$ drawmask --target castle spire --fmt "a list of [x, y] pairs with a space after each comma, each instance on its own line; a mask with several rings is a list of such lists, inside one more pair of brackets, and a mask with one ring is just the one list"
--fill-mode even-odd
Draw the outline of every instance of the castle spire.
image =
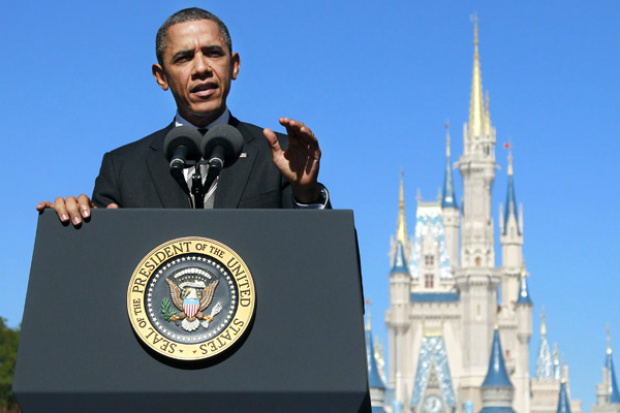
[[371, 331], [367, 329], [367, 343], [366, 341], [367, 349], [369, 384], [369, 388], [385, 389], [385, 385], [382, 378], [378, 368], [378, 365], [375, 354], [374, 339]]
[[514, 187], [513, 170], [513, 161], [512, 150], [509, 145], [508, 164], [508, 184], [507, 193], [505, 214], [504, 219], [504, 235], [506, 234], [508, 229], [509, 225], [508, 225], [510, 217], [514, 217], [516, 225], [517, 231], [520, 234], [519, 220], [517, 210], [517, 205], [515, 191]]
[[403, 244], [398, 240], [396, 243], [396, 252], [395, 252], [391, 270], [391, 274], [402, 273], [409, 274], [409, 270], [406, 261], [405, 257]]
[[479, 413], [514, 413], [512, 406], [514, 394], [514, 387], [509, 378], [505, 365], [498, 328], [496, 327], [494, 330], [491, 352], [487, 374], [481, 386], [482, 400], [483, 409]]
[[479, 54], [478, 23], [477, 14], [474, 14], [474, 56], [472, 80], [469, 115], [469, 137], [481, 137], [482, 135], [484, 123], [484, 103], [482, 83]]
[[556, 413], [571, 413], [570, 402], [568, 397], [568, 393], [566, 379], [562, 378], [561, 382], [557, 408]]
[[481, 387], [512, 387], [512, 384], [510, 380], [506, 369], [497, 325], [495, 325], [491, 353], [487, 374]]
[[611, 340], [609, 329], [609, 326], [607, 329], [607, 346], [605, 366], [606, 370], [607, 378], [607, 382], [609, 394], [609, 402], [618, 404], [620, 401], [620, 392], [619, 394], [618, 389], [614, 366], [612, 357]]
[[450, 149], [451, 141], [449, 128], [449, 124], [446, 124], [446, 168], [444, 181], [443, 192], [442, 196], [441, 203], [442, 208], [458, 208], [455, 193], [451, 161]]
[[368, 381], [370, 392], [372, 411], [379, 413], [385, 413], [383, 406], [385, 402], [385, 392], [386, 388], [375, 352], [375, 347], [372, 333], [370, 329], [366, 329], [366, 346], [368, 369]]
[[408, 239], [407, 231], [407, 227], [405, 215], [404, 190], [403, 178], [404, 174], [401, 170], [400, 182], [399, 195], [399, 209], [397, 226], [396, 237], [396, 241], [401, 243], [404, 247], [407, 243], [407, 237]]
[[553, 379], [554, 373], [553, 363], [549, 346], [546, 335], [545, 313], [543, 308], [541, 316], [541, 331], [540, 329], [541, 338], [536, 367], [536, 372], [535, 377], [538, 379]]

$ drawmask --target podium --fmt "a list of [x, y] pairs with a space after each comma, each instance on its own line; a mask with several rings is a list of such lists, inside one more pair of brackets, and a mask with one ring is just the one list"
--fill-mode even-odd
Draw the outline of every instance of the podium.
[[[23, 413], [107, 413], [114, 412], [191, 413], [370, 412], [359, 259], [352, 211], [248, 210], [178, 210], [122, 209], [118, 210], [94, 210], [90, 221], [77, 228], [61, 224], [53, 211], [45, 211], [39, 218], [13, 387], [14, 393]], [[160, 244], [180, 237], [203, 237], [215, 240], [235, 250], [250, 270], [254, 280], [256, 303], [252, 322], [241, 341], [230, 352], [199, 363], [166, 359], [146, 346], [132, 329], [127, 307], [128, 285], [139, 262]]]

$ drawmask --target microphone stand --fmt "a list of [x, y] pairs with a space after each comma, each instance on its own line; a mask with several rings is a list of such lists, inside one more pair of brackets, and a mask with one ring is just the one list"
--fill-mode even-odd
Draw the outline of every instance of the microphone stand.
[[202, 181], [202, 177], [200, 172], [200, 168], [201, 162], [196, 163], [195, 171], [192, 175], [192, 185], [191, 192], [193, 196], [194, 200], [194, 209], [204, 209], [204, 195], [208, 186], [203, 185]]

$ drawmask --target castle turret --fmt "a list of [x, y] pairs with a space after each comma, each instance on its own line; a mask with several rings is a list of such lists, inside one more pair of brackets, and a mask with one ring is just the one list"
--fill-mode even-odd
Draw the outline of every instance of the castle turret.
[[487, 373], [481, 387], [482, 403], [483, 407], [479, 413], [515, 413], [512, 407], [514, 388], [506, 370], [500, 339], [499, 330], [496, 328], [494, 332], [490, 358]]
[[592, 413], [620, 413], [620, 398], [612, 355], [611, 340], [608, 327], [607, 334], [607, 347], [605, 361], [603, 369], [602, 382], [596, 386], [597, 397], [597, 401], [595, 405], [592, 405]]
[[456, 198], [451, 161], [450, 138], [449, 126], [446, 126], [446, 164], [444, 182], [441, 200], [442, 216], [445, 232], [446, 243], [451, 266], [454, 268], [459, 267], [459, 229], [460, 221], [458, 204]]
[[474, 24], [474, 58], [469, 115], [469, 123], [464, 126], [464, 154], [459, 158], [458, 166], [463, 178], [463, 200], [461, 242], [462, 251], [461, 258], [461, 267], [494, 267], [495, 263], [494, 247], [493, 224], [491, 213], [491, 191], [496, 171], [495, 149], [496, 135], [495, 128], [491, 125], [490, 112], [484, 108], [482, 81], [479, 54], [478, 25], [476, 20]]
[[389, 254], [391, 264], [394, 260], [398, 241], [402, 244], [404, 255], [407, 261], [409, 259], [411, 248], [411, 244], [409, 239], [406, 219], [405, 210], [403, 172], [401, 171], [399, 186], [399, 197], [396, 230], [395, 235], [391, 237], [391, 246]]
[[[395, 360], [403, 360], [406, 352], [407, 352], [405, 335], [409, 325], [408, 320], [410, 296], [410, 290], [411, 278], [405, 257], [404, 248], [402, 242], [398, 239], [396, 246], [390, 272], [390, 307], [386, 313], [386, 324], [389, 330], [389, 363], [391, 367], [398, 365]], [[391, 388], [396, 388], [396, 375], [397, 371], [391, 368], [389, 380]], [[403, 394], [397, 394], [396, 397], [402, 401]]]
[[605, 368], [606, 372], [606, 379], [608, 391], [608, 395], [609, 403], [614, 404], [620, 404], [620, 394], [618, 388], [615, 371], [612, 355], [611, 342], [610, 336], [608, 330], [608, 342], [606, 354]]
[[514, 309], [514, 302], [517, 298], [519, 289], [521, 268], [524, 267], [523, 256], [522, 252], [523, 248], [523, 226], [522, 211], [517, 215], [517, 207], [514, 183], [512, 157], [512, 153], [509, 151], [508, 160], [508, 182], [505, 211], [500, 205], [500, 240], [502, 247], [502, 264], [503, 268], [502, 287], [502, 309], [508, 311]]
[[489, 357], [488, 348], [479, 344], [492, 342], [494, 321], [497, 305], [497, 291], [501, 278], [495, 266], [493, 219], [491, 215], [491, 196], [496, 167], [495, 154], [495, 129], [491, 124], [489, 111], [484, 106], [479, 54], [478, 26], [477, 19], [474, 23], [474, 48], [473, 69], [469, 115], [469, 123], [464, 126], [464, 136], [463, 155], [459, 158], [458, 165], [463, 181], [463, 202], [461, 224], [461, 244], [460, 267], [455, 270], [455, 284], [460, 293], [463, 318], [462, 342], [463, 354], [463, 377], [460, 383], [460, 393], [463, 400], [473, 400], [477, 410], [480, 405], [480, 384], [484, 378]]
[[568, 393], [566, 380], [562, 379], [561, 382], [557, 408], [556, 413], [571, 413], [571, 408]]
[[386, 387], [379, 369], [375, 353], [374, 341], [370, 323], [370, 315], [368, 315], [368, 322], [366, 328], [366, 344], [368, 368], [368, 375], [371, 401], [372, 413], [385, 413], [384, 407]]
[[517, 411], [521, 413], [529, 413], [530, 409], [529, 385], [530, 381], [529, 366], [529, 345], [532, 334], [532, 315], [533, 303], [529, 292], [527, 280], [528, 276], [524, 264], [521, 270], [519, 291], [515, 306], [517, 325], [517, 340], [516, 347], [514, 380], [515, 390], [515, 401], [514, 406]]

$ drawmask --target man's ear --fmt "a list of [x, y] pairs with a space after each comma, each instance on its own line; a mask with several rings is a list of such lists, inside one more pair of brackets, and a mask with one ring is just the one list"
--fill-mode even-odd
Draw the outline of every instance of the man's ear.
[[165, 73], [164, 69], [163, 68], [160, 64], [153, 64], [152, 67], [152, 72], [155, 79], [159, 86], [165, 91], [167, 91], [169, 87]]
[[232, 80], [236, 80], [237, 77], [240, 69], [240, 58], [239, 54], [235, 52], [235, 53], [232, 54], [231, 59], [232, 73], [232, 77], [231, 75]]

